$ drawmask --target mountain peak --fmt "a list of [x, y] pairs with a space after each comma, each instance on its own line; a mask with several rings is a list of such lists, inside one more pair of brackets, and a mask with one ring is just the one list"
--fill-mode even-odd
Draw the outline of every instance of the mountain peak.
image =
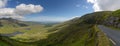
[[0, 18], [0, 25], [4, 26], [7, 25], [11, 25], [15, 27], [18, 26], [27, 26], [27, 24], [26, 24], [22, 21], [16, 19], [10, 18]]

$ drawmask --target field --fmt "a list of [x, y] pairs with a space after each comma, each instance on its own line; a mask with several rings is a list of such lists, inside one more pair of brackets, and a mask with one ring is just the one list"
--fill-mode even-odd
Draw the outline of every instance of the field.
[[[7, 26], [1, 27], [0, 30], [1, 30], [0, 33], [3, 34], [7, 34], [12, 33], [17, 31], [22, 32], [24, 33], [22, 34], [18, 34], [13, 37], [10, 37], [10, 38], [24, 42], [31, 42], [38, 41], [38, 40], [47, 38], [47, 36], [49, 33], [47, 31], [47, 27], [46, 29], [44, 25], [30, 25], [32, 26], [22, 27], [15, 27], [17, 28], [10, 26], [12, 27]], [[39, 27], [39, 28], [38, 29], [38, 27]]]

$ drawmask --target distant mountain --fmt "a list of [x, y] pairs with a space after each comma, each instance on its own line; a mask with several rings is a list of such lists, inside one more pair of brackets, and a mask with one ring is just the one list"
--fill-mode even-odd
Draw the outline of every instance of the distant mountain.
[[[98, 36], [100, 31], [98, 31], [99, 29], [98, 30], [96, 26], [98, 25], [102, 25], [111, 26], [116, 28], [120, 28], [120, 15], [119, 17], [120, 13], [120, 10], [116, 10], [118, 11], [104, 11], [91, 13], [81, 16], [83, 17], [78, 17], [68, 21], [54, 25], [48, 28], [47, 27], [48, 33], [50, 33], [48, 36], [48, 38], [35, 42], [29, 43], [22, 43], [22, 44], [30, 46], [28, 45], [31, 44], [32, 44], [36, 46], [101, 46], [98, 44], [101, 44], [100, 40], [99, 42], [100, 36]], [[14, 24], [12, 25], [22, 26], [20, 25], [24, 26], [22, 25], [26, 26], [27, 23], [23, 24], [25, 23], [21, 23], [21, 21], [16, 20], [8, 18], [7, 19], [3, 18], [4, 19], [0, 19], [0, 24], [4, 26], [5, 25]], [[35, 24], [39, 24], [35, 22], [36, 23], [32, 22], [30, 23]], [[105, 46], [109, 46], [109, 44], [105, 44]], [[100, 37], [102, 38], [104, 37], [102, 36]], [[20, 46], [19, 43], [18, 46]], [[42, 23], [45, 24], [47, 23]], [[16, 41], [11, 41], [14, 42]], [[101, 35], [103, 35], [102, 33]], [[106, 40], [105, 38], [104, 40]]]
[[27, 26], [27, 24], [24, 24], [24, 22], [14, 19], [10, 18], [0, 18], [0, 27], [6, 26], [13, 27], [20, 27]]
[[56, 24], [63, 23], [61, 22], [49, 22], [45, 21], [47, 22], [42, 22], [30, 21], [23, 21], [27, 24], [34, 25], [38, 24], [41, 25], [46, 25], [44, 26], [48, 27], [52, 26]]

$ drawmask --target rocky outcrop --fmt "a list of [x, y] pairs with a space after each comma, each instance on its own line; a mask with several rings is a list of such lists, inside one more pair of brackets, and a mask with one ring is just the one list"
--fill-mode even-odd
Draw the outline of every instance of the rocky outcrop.
[[104, 22], [103, 21], [104, 25], [110, 26], [113, 26], [117, 28], [120, 28], [120, 18], [119, 17], [115, 17], [112, 16], [108, 17]]

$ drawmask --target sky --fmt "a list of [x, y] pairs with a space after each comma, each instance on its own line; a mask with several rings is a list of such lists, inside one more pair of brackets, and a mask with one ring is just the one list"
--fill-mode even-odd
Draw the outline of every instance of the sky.
[[102, 11], [112, 11], [116, 10], [120, 8], [119, 1], [120, 3], [120, 0], [114, 0], [116, 1], [110, 0], [103, 0], [105, 1], [101, 0], [0, 0], [0, 18], [7, 18], [12, 17], [10, 18], [18, 19], [26, 21], [34, 21], [43, 22], [47, 21], [56, 22], [61, 22], [66, 21], [72, 19], [76, 17], [80, 17], [85, 14], [93, 12]]

